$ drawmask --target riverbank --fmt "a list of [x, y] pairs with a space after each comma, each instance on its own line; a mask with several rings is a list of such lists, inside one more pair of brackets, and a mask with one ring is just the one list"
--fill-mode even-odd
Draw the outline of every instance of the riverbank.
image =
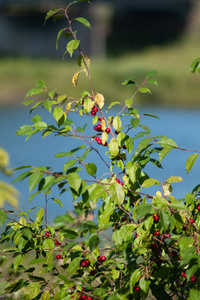
[[[92, 61], [91, 72], [95, 91], [102, 93], [108, 102], [115, 101], [122, 101], [131, 97], [134, 91], [134, 86], [127, 87], [120, 85], [124, 80], [133, 76], [139, 75], [143, 76], [151, 70], [156, 70], [158, 73], [154, 77], [158, 82], [158, 87], [149, 85], [152, 91], [152, 95], [142, 94], [138, 95], [135, 100], [136, 105], [143, 104], [151, 104], [165, 106], [200, 107], [200, 90], [199, 86], [200, 78], [200, 74], [191, 74], [189, 68], [193, 59], [199, 56], [200, 40], [195, 37], [185, 37], [178, 42], [164, 47], [158, 46], [151, 47], [143, 51], [132, 53], [128, 53], [116, 58], [112, 58], [102, 61]], [[16, 57], [0, 57], [0, 105], [17, 105], [23, 102], [27, 91], [34, 87], [38, 80], [44, 80], [50, 90], [57, 88], [57, 93], [66, 93], [71, 96], [80, 98], [80, 93], [86, 90], [90, 91], [90, 87], [87, 79], [84, 74], [80, 74], [78, 85], [76, 88], [72, 87], [71, 80], [73, 76], [79, 69], [75, 61], [66, 56], [65, 60], [60, 59], [40, 58]]]

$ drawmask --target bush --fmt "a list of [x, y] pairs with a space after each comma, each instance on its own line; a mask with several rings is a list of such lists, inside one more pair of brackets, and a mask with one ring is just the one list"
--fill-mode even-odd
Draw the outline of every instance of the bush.
[[[48, 11], [45, 21], [52, 17], [56, 20], [65, 16], [68, 26], [58, 32], [57, 42], [62, 34], [68, 39], [65, 54], [73, 55], [75, 51], [80, 52], [77, 61], [80, 68], [72, 78], [72, 84], [76, 87], [78, 78], [82, 71], [88, 78], [91, 90], [82, 92], [79, 100], [65, 94], [58, 94], [55, 90], [49, 91], [44, 81], [38, 81], [36, 87], [27, 93], [24, 105], [33, 105], [30, 112], [40, 107], [48, 110], [52, 115], [52, 125], [46, 124], [38, 113], [32, 119], [33, 125], [24, 125], [17, 131], [17, 135], [26, 135], [27, 139], [40, 131], [43, 138], [51, 134], [65, 137], [70, 148], [70, 139], [74, 138], [79, 141], [79, 146], [66, 152], [57, 153], [55, 157], [67, 159], [61, 171], [55, 171], [50, 167], [22, 166], [15, 170], [26, 169], [14, 182], [28, 179], [30, 193], [38, 189], [29, 197], [31, 202], [36, 195], [45, 195], [45, 207], [34, 208], [26, 212], [13, 209], [1, 208], [1, 225], [5, 224], [1, 239], [2, 248], [1, 253], [1, 295], [6, 295], [7, 299], [65, 299], [85, 299], [89, 300], [100, 299], [110, 300], [145, 299], [150, 296], [159, 299], [199, 299], [200, 276], [199, 261], [200, 244], [199, 237], [200, 221], [199, 186], [196, 187], [182, 199], [176, 199], [172, 194], [172, 184], [182, 182], [182, 177], [172, 175], [163, 182], [153, 178], [145, 172], [146, 165], [151, 163], [160, 169], [162, 161], [171, 150], [182, 151], [188, 149], [179, 148], [175, 141], [165, 136], [153, 137], [149, 128], [141, 123], [143, 117], [158, 117], [147, 114], [140, 115], [137, 109], [133, 108], [133, 101], [137, 93], [152, 93], [146, 84], [158, 84], [152, 77], [156, 71], [151, 71], [143, 79], [136, 76], [122, 82], [124, 86], [132, 85], [135, 89], [132, 98], [127, 99], [115, 116], [108, 114], [109, 108], [122, 103], [112, 102], [105, 112], [103, 95], [94, 91], [90, 74], [90, 58], [82, 53], [77, 35], [72, 28], [73, 22], [79, 22], [90, 28], [90, 23], [84, 18], [70, 19], [68, 12], [71, 6], [77, 2], [90, 2], [78, 0], [71, 3], [65, 8]], [[74, 205], [74, 211], [55, 218], [54, 223], [50, 225], [47, 220], [48, 205], [53, 201], [62, 207], [62, 202], [52, 195], [56, 186], [62, 194], [70, 190]], [[195, 151], [186, 160], [186, 171], [189, 172], [198, 157], [199, 151]], [[79, 127], [79, 118], [87, 119], [89, 127], [93, 126], [93, 135], [88, 135], [86, 126]], [[150, 194], [148, 189], [156, 185], [158, 189], [154, 196]], [[45, 101], [35, 100], [38, 94], [45, 96]], [[37, 211], [34, 219], [28, 215], [33, 210]], [[99, 174], [100, 164], [105, 170], [103, 174]], [[34, 95], [34, 100], [28, 99]]]

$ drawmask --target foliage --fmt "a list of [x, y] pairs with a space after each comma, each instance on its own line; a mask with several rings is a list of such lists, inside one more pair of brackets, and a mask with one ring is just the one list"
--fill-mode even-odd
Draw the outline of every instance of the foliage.
[[[55, 154], [56, 158], [65, 159], [62, 171], [55, 171], [50, 167], [22, 166], [15, 170], [24, 170], [14, 181], [28, 180], [31, 195], [29, 201], [33, 200], [36, 195], [44, 195], [45, 207], [38, 207], [26, 212], [1, 208], [1, 225], [7, 222], [1, 238], [1, 263], [2, 269], [0, 286], [2, 295], [7, 295], [7, 299], [65, 299], [99, 299], [112, 300], [145, 299], [151, 294], [157, 299], [199, 299], [200, 275], [199, 260], [200, 243], [199, 238], [200, 222], [199, 185], [181, 199], [176, 199], [173, 195], [172, 185], [183, 181], [180, 176], [171, 176], [161, 183], [158, 178], [153, 178], [145, 172], [146, 165], [151, 163], [162, 169], [162, 160], [172, 151], [192, 151], [186, 162], [186, 172], [190, 172], [200, 152], [196, 150], [180, 148], [175, 141], [165, 136], [151, 136], [151, 130], [140, 122], [144, 117], [158, 117], [150, 114], [140, 115], [138, 110], [133, 107], [135, 96], [139, 93], [152, 93], [147, 84], [158, 85], [154, 77], [156, 71], [151, 71], [143, 78], [136, 76], [123, 81], [122, 85], [133, 87], [133, 96], [124, 103], [115, 116], [109, 113], [111, 107], [122, 104], [116, 101], [111, 103], [105, 112], [104, 105], [104, 95], [94, 91], [90, 70], [90, 58], [82, 53], [77, 35], [72, 28], [73, 22], [79, 22], [90, 29], [90, 22], [83, 18], [70, 19], [68, 12], [71, 6], [82, 0], [71, 2], [65, 9], [60, 8], [48, 12], [44, 22], [53, 17], [55, 21], [64, 16], [69, 24], [58, 33], [57, 42], [62, 34], [68, 39], [65, 55], [73, 56], [75, 51], [80, 52], [77, 61], [80, 69], [73, 76], [72, 83], [75, 87], [81, 71], [87, 75], [91, 90], [83, 92], [79, 99], [63, 94], [59, 94], [54, 90], [49, 90], [43, 80], [38, 81], [35, 87], [27, 93], [24, 105], [32, 105], [30, 112], [38, 108], [47, 109], [52, 116], [52, 124], [47, 124], [38, 113], [32, 117], [32, 125], [24, 125], [17, 130], [17, 135], [26, 135], [27, 139], [39, 132], [44, 138], [51, 134], [56, 136], [79, 141], [79, 147]], [[48, 223], [47, 212], [49, 203], [53, 201], [62, 207], [62, 202], [52, 195], [56, 186], [62, 194], [70, 190], [74, 205], [74, 212], [56, 217], [53, 224]], [[94, 126], [93, 135], [87, 135], [87, 125]], [[82, 127], [78, 124], [80, 118], [87, 119], [87, 124]], [[99, 163], [105, 167], [105, 174], [99, 174]], [[150, 187], [158, 187], [154, 196], [149, 193]], [[33, 210], [37, 211], [35, 219], [30, 218], [29, 213]], [[42, 95], [45, 100], [35, 100], [37, 95]]]
[[[2, 207], [6, 200], [10, 205], [17, 206], [18, 204], [18, 192], [12, 185], [7, 183], [8, 182], [2, 181], [0, 179], [0, 207]], [[10, 176], [12, 172], [11, 171], [9, 168], [9, 156], [7, 152], [2, 148], [0, 146], [0, 172], [7, 176]]]

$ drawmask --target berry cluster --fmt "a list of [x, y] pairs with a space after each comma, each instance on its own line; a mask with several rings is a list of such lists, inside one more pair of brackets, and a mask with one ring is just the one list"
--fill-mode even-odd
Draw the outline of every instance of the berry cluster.
[[155, 214], [153, 216], [154, 221], [157, 222], [161, 219], [160, 218], [159, 215]]
[[92, 108], [91, 115], [95, 116], [98, 111], [98, 108], [95, 106]]
[[106, 257], [104, 256], [98, 256], [98, 258], [97, 258], [100, 263], [101, 261], [101, 263], [105, 261], [106, 259]]
[[118, 179], [116, 179], [116, 182], [123, 186], [125, 184], [122, 182]]
[[87, 258], [86, 260], [82, 260], [80, 264], [82, 268], [83, 267], [84, 268], [85, 267], [89, 267], [90, 266], [90, 262]]
[[93, 298], [89, 296], [85, 295], [81, 295], [78, 299], [79, 300], [92, 300]]

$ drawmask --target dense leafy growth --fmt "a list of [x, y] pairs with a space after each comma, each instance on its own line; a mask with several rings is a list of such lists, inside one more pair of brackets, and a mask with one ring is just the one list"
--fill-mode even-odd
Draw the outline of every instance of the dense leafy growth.
[[[25, 135], [27, 139], [39, 132], [43, 138], [51, 134], [61, 138], [80, 140], [79, 147], [55, 154], [56, 158], [64, 160], [63, 170], [55, 171], [50, 167], [42, 166], [23, 166], [16, 170], [24, 170], [13, 182], [27, 180], [31, 194], [29, 201], [33, 200], [36, 195], [45, 195], [45, 208], [37, 207], [24, 213], [16, 209], [3, 207], [0, 212], [0, 223], [4, 228], [1, 238], [1, 272], [0, 293], [10, 299], [74, 300], [81, 299], [93, 300], [98, 299], [112, 300], [145, 299], [149, 296], [153, 299], [186, 299], [195, 300], [200, 298], [200, 254], [200, 212], [199, 195], [200, 185], [181, 199], [177, 199], [173, 196], [172, 185], [183, 181], [180, 176], [171, 176], [162, 182], [144, 172], [146, 165], [151, 163], [162, 169], [162, 161], [172, 150], [180, 151], [188, 149], [179, 148], [175, 141], [165, 136], [151, 136], [151, 129], [141, 123], [144, 117], [158, 118], [157, 116], [146, 114], [140, 115], [138, 110], [134, 108], [134, 97], [139, 93], [151, 93], [150, 86], [158, 84], [154, 78], [155, 71], [150, 72], [143, 78], [136, 76], [123, 81], [122, 85], [133, 87], [133, 96], [122, 104], [117, 101], [111, 103], [107, 110], [104, 109], [104, 96], [94, 90], [90, 73], [90, 58], [82, 53], [77, 35], [71, 27], [75, 21], [91, 29], [89, 21], [82, 17], [70, 19], [68, 12], [71, 5], [80, 2], [90, 2], [78, 0], [71, 3], [65, 8], [54, 9], [47, 13], [45, 22], [52, 16], [55, 21], [64, 16], [67, 22], [67, 27], [59, 30], [56, 43], [57, 47], [61, 34], [67, 38], [66, 52], [72, 57], [76, 50], [80, 53], [77, 60], [80, 70], [72, 77], [72, 83], [75, 87], [79, 76], [82, 71], [88, 76], [91, 90], [83, 92], [78, 100], [66, 94], [59, 94], [54, 90], [48, 90], [44, 81], [38, 81], [36, 87], [27, 93], [24, 105], [32, 105], [30, 111], [40, 108], [48, 110], [52, 117], [52, 124], [47, 124], [39, 113], [33, 116], [31, 125], [24, 125], [17, 130], [17, 135]], [[47, 222], [47, 208], [50, 199], [62, 207], [62, 202], [53, 196], [53, 187], [58, 187], [61, 194], [70, 191], [74, 204], [74, 212], [57, 216], [52, 225]], [[186, 160], [186, 171], [189, 172], [198, 158], [200, 151], [194, 151]], [[109, 115], [110, 108], [116, 105], [120, 108], [116, 115]], [[154, 186], [158, 188], [155, 195], [150, 194], [148, 189]], [[99, 164], [104, 165], [105, 173], [99, 175]], [[86, 124], [82, 127], [78, 123], [79, 118], [86, 119]], [[36, 216], [33, 220], [29, 214], [32, 210], [36, 210]], [[41, 100], [35, 100], [38, 94], [42, 95]], [[88, 135], [88, 126], [93, 133]]]

